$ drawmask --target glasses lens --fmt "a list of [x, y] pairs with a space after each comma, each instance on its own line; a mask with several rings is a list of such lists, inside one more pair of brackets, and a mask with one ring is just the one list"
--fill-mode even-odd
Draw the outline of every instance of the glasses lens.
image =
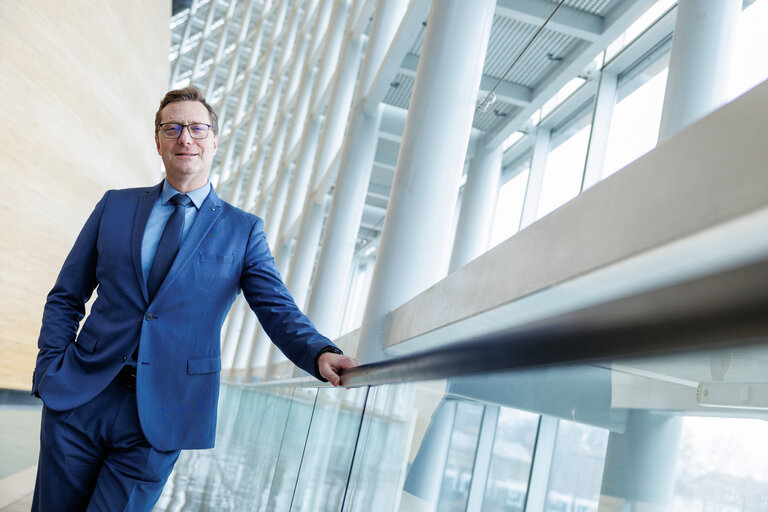
[[189, 131], [192, 137], [198, 139], [207, 137], [209, 128], [207, 124], [197, 123], [189, 125]]
[[182, 128], [181, 124], [170, 123], [168, 124], [163, 124], [160, 128], [160, 132], [163, 137], [170, 138], [178, 138], [181, 132]]

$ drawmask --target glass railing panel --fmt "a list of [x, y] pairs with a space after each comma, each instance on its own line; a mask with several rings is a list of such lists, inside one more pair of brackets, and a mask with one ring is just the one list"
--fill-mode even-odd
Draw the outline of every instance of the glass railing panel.
[[488, 512], [520, 512], [524, 510], [539, 420], [539, 415], [505, 407], [500, 407], [497, 424], [495, 429], [492, 451], [482, 504], [484, 510]]
[[484, 409], [483, 405], [466, 401], [461, 401], [456, 403], [456, 408], [448, 454], [443, 474], [441, 491], [437, 511], [442, 512], [462, 512], [466, 510], [470, 487], [472, 480], [478, 441]]
[[289, 511], [293, 498], [299, 473], [318, 392], [318, 388], [296, 388], [294, 391], [283, 434], [279, 454], [273, 462], [274, 468], [271, 483], [262, 491], [267, 497], [264, 503], [264, 507], [254, 510], [279, 511]]
[[257, 390], [223, 386], [220, 397], [216, 447], [211, 450], [187, 450], [183, 451], [155, 508], [159, 511], [194, 510], [203, 512], [220, 511], [261, 510], [266, 497], [264, 490], [270, 488], [275, 466], [286, 429], [288, 414], [292, 404], [293, 388], [268, 388]]
[[349, 390], [342, 388], [320, 388], [318, 392], [294, 493], [290, 510], [296, 512], [336, 512], [341, 509], [358, 436], [368, 388], [363, 387]]
[[561, 419], [558, 424], [549, 480], [545, 511], [569, 510], [583, 512], [596, 512], [599, 500], [608, 436], [608, 430]]
[[430, 415], [439, 402], [442, 393], [428, 392], [434, 399], [425, 403], [423, 390], [418, 396], [414, 389], [422, 390], [427, 386], [410, 384], [376, 386], [370, 390], [343, 508], [344, 512], [368, 511], [372, 512], [397, 510], [406, 473], [410, 448], [415, 432], [420, 431], [422, 436]]

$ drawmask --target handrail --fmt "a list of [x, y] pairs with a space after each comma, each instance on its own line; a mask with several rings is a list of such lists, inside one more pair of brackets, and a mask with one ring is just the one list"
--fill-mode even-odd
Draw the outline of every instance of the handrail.
[[[342, 372], [342, 386], [353, 387], [411, 382], [509, 370], [521, 370], [550, 366], [601, 361], [616, 358], [659, 355], [695, 349], [712, 349], [720, 347], [752, 344], [768, 340], [768, 258], [760, 261], [587, 308], [496, 334], [350, 369]], [[324, 386], [313, 379], [308, 378], [262, 383], [257, 386], [284, 386], [317, 387]]]

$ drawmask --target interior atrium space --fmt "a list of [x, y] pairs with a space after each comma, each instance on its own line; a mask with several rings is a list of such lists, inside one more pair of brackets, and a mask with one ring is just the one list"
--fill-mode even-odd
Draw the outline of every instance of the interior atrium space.
[[272, 343], [243, 292], [239, 293], [223, 322], [213, 370], [220, 382], [214, 449], [182, 451], [154, 511], [375, 512], [768, 512], [768, 0], [172, 0], [133, 2], [0, 1], [0, 104], [11, 141], [0, 150], [3, 183], [0, 234], [6, 251], [0, 257], [0, 512], [30, 510], [37, 471], [42, 401], [29, 395], [46, 296], [91, 210], [107, 190], [156, 185], [166, 176], [151, 129], [159, 100], [169, 90], [195, 85], [218, 114], [218, 146], [210, 169], [209, 182], [221, 200], [262, 219], [272, 258], [292, 297], [314, 326], [361, 366], [343, 370], [338, 388], [300, 369]]

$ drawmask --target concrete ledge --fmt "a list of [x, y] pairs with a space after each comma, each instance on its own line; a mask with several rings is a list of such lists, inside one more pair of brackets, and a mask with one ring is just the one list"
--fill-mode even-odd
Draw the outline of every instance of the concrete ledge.
[[386, 349], [391, 353], [408, 353], [498, 331], [722, 269], [768, 254], [768, 173], [764, 172], [768, 156], [768, 118], [764, 114], [768, 98], [768, 83], [764, 83], [666, 141], [651, 152], [455, 272], [391, 313]]

